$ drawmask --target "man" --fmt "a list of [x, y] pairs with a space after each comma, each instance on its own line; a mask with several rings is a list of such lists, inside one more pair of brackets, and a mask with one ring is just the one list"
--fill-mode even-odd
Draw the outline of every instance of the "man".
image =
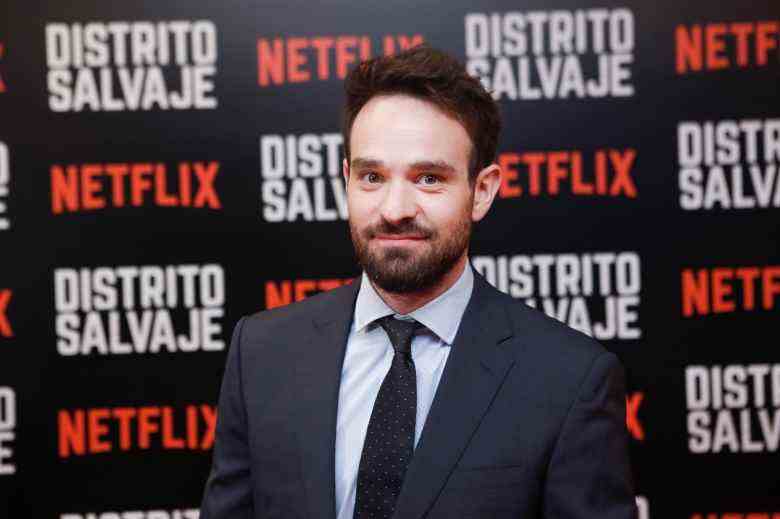
[[375, 58], [356, 67], [346, 80], [344, 179], [346, 183], [351, 237], [364, 274], [351, 284], [288, 306], [241, 319], [234, 332], [221, 391], [213, 464], [202, 506], [201, 519], [278, 518], [572, 518], [628, 519], [636, 516], [627, 449], [623, 371], [616, 357], [594, 341], [491, 287], [467, 262], [471, 226], [487, 214], [500, 184], [500, 168], [494, 164], [500, 121], [496, 104], [482, 86], [453, 58], [427, 47], [418, 47], [391, 58]]

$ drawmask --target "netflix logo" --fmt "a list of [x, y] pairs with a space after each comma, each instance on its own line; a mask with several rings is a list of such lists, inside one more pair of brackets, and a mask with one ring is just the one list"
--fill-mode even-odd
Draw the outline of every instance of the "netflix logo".
[[774, 309], [778, 295], [780, 295], [780, 265], [734, 267], [726, 266], [692, 269], [684, 269], [681, 274], [682, 292], [682, 317], [694, 317], [715, 314], [742, 312], [769, 311]]
[[60, 458], [66, 458], [124, 451], [168, 450], [173, 451], [207, 451], [213, 447], [217, 413], [215, 406], [202, 404], [180, 407], [152, 405], [137, 407], [115, 407], [60, 410], [57, 415], [58, 433], [58, 454]]
[[223, 207], [215, 185], [220, 166], [219, 162], [197, 162], [185, 161], [173, 164], [145, 162], [141, 163], [94, 163], [61, 165], [55, 164], [50, 167], [51, 187], [51, 210], [54, 215], [95, 211], [111, 208], [139, 208], [152, 207], [175, 208], [191, 208], [219, 210]]
[[628, 432], [633, 439], [639, 441], [644, 441], [645, 437], [644, 429], [639, 417], [639, 411], [644, 398], [644, 392], [634, 392], [626, 395], [626, 424]]
[[13, 332], [8, 314], [8, 310], [13, 294], [12, 290], [0, 288], [0, 338], [10, 338], [14, 336]]
[[562, 194], [580, 197], [638, 198], [638, 192], [633, 177], [634, 167], [637, 153], [635, 149], [599, 149], [589, 153], [579, 150], [508, 152], [500, 153], [497, 160], [503, 171], [499, 193], [499, 198], [544, 197], [549, 198], [557, 197]]
[[259, 87], [264, 88], [288, 84], [305, 83], [335, 79], [343, 80], [351, 66], [377, 55], [392, 55], [425, 42], [422, 35], [387, 34], [379, 37], [364, 35], [329, 35], [309, 37], [301, 37], [257, 38], [257, 82]]
[[780, 22], [772, 20], [743, 22], [726, 22], [686, 25], [678, 25], [675, 30], [676, 73], [682, 75], [702, 72], [777, 65], [779, 56], [778, 51], [780, 40]]

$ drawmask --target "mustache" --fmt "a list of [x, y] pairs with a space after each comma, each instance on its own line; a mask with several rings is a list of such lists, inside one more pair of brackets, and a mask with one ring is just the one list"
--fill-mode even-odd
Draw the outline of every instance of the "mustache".
[[435, 235], [435, 232], [420, 226], [412, 220], [402, 221], [401, 223], [395, 224], [383, 220], [377, 225], [367, 228], [365, 232], [368, 238], [374, 238], [377, 234], [390, 235], [412, 235], [419, 236], [423, 238], [429, 238]]

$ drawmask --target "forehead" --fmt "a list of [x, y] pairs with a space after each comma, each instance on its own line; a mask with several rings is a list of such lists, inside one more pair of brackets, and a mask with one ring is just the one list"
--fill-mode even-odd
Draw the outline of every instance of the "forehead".
[[445, 161], [457, 170], [467, 172], [471, 142], [467, 132], [461, 123], [432, 103], [408, 95], [394, 94], [376, 96], [367, 102], [355, 118], [350, 137], [351, 157], [376, 159], [393, 166], [401, 166], [422, 161]]

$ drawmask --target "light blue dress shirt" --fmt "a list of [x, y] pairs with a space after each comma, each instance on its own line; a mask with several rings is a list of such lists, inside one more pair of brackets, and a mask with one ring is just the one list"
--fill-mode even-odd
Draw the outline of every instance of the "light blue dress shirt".
[[391, 365], [394, 350], [384, 330], [374, 320], [391, 314], [398, 318], [413, 318], [426, 327], [418, 332], [412, 339], [412, 357], [416, 368], [417, 406], [415, 441], [416, 446], [430, 408], [453, 342], [472, 292], [474, 279], [468, 262], [458, 279], [450, 288], [435, 299], [405, 316], [395, 313], [378, 295], [364, 272], [357, 298], [342, 369], [338, 406], [335, 458], [335, 494], [337, 519], [353, 519], [358, 469], [370, 416], [381, 385]]

